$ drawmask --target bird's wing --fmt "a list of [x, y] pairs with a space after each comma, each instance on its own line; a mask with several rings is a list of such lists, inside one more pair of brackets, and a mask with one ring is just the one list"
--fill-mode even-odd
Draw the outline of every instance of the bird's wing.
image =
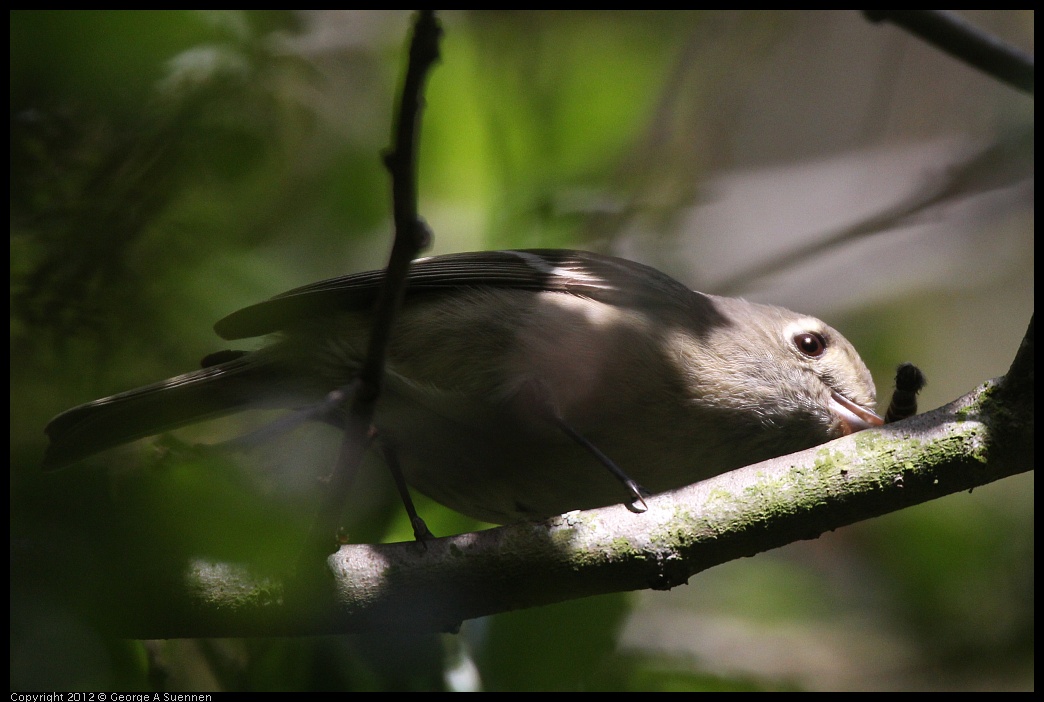
[[[696, 294], [674, 279], [650, 267], [626, 260], [583, 251], [547, 249], [457, 253], [420, 259], [412, 263], [407, 280], [407, 296], [443, 293], [464, 288], [494, 287], [524, 290], [564, 292], [619, 306], [690, 305]], [[373, 270], [330, 279], [300, 287], [228, 315], [215, 324], [215, 331], [225, 340], [248, 338], [285, 330], [304, 316], [343, 311], [368, 311], [376, 300], [384, 274], [384, 270]]]

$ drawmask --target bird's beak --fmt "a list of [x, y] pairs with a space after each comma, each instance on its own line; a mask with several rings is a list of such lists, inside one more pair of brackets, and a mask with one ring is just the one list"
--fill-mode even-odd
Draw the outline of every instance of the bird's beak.
[[843, 434], [848, 435], [866, 429], [884, 424], [884, 420], [874, 412], [858, 405], [837, 392], [832, 392], [829, 402], [831, 409], [840, 420], [843, 428]]

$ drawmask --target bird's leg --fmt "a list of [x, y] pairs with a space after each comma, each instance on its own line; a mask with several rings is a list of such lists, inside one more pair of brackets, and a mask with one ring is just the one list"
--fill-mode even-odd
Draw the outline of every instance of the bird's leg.
[[648, 509], [644, 499], [652, 494], [632, 478], [594, 444], [575, 429], [564, 419], [543, 384], [538, 382], [531, 382], [526, 386], [524, 391], [536, 404], [544, 418], [587, 451], [613, 475], [625, 488], [631, 496], [631, 501], [628, 506], [632, 511], [643, 512]]
[[394, 446], [388, 441], [382, 439], [377, 429], [373, 426], [370, 433], [377, 438], [376, 444], [393, 478], [414, 532], [415, 539], [422, 544], [427, 540], [435, 538], [419, 515], [411, 498]]
[[650, 496], [649, 492], [626, 473], [611, 459], [590, 441], [580, 434], [574, 429], [557, 414], [551, 415], [551, 421], [570, 438], [594, 456], [616, 479], [620, 481], [631, 495], [632, 500], [629, 506], [634, 512], [645, 512], [648, 508], [643, 498]]
[[[220, 443], [218, 447], [229, 449], [247, 449], [281, 434], [289, 431], [309, 421], [320, 421], [342, 430], [345, 424], [344, 413], [344, 402], [351, 390], [351, 384], [332, 390], [323, 400], [312, 405], [295, 410], [289, 414], [248, 433]], [[375, 426], [370, 428], [370, 439], [377, 439], [377, 446], [392, 476], [413, 528], [416, 539], [422, 543], [426, 540], [435, 538], [419, 515], [409, 493], [394, 447], [387, 441], [382, 439]], [[343, 541], [343, 535], [338, 534], [339, 541]]]

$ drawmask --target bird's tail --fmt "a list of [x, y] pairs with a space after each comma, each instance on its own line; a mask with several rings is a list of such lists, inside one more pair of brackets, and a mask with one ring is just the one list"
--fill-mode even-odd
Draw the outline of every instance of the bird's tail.
[[304, 398], [294, 397], [294, 383], [285, 366], [265, 358], [260, 353], [250, 353], [221, 363], [150, 385], [97, 400], [70, 409], [55, 417], [44, 429], [50, 440], [43, 464], [45, 469], [57, 469], [108, 448], [186, 425], [229, 414], [242, 409], [287, 407]]

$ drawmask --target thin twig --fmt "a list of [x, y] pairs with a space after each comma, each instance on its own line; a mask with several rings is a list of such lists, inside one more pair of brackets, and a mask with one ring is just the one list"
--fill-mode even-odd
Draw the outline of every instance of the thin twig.
[[418, 213], [417, 174], [417, 155], [419, 140], [421, 111], [424, 104], [422, 93], [428, 72], [438, 59], [441, 28], [432, 10], [421, 10], [418, 16], [409, 55], [409, 61], [398, 112], [393, 151], [386, 154], [384, 160], [392, 179], [395, 237], [384, 281], [375, 308], [375, 317], [366, 358], [358, 374], [365, 386], [364, 393], [379, 393], [386, 349], [394, 316], [402, 301], [405, 291], [405, 283], [410, 263], [419, 252], [430, 244], [431, 234]]
[[421, 10], [415, 23], [408, 64], [396, 120], [393, 150], [384, 157], [392, 179], [393, 209], [395, 236], [386, 272], [374, 310], [373, 322], [367, 353], [347, 398], [349, 408], [341, 450], [324, 499], [313, 540], [320, 549], [336, 534], [338, 521], [354, 475], [360, 466], [369, 443], [370, 428], [383, 376], [386, 351], [395, 315], [404, 297], [407, 275], [411, 261], [430, 240], [430, 233], [418, 214], [417, 175], [417, 150], [421, 110], [424, 103], [422, 94], [427, 74], [439, 56], [440, 26], [432, 10]]
[[1034, 91], [1034, 58], [973, 25], [954, 13], [940, 10], [866, 10], [863, 14], [873, 23], [889, 21], [903, 28], [955, 57], [997, 79], [1021, 91], [1032, 95]]

